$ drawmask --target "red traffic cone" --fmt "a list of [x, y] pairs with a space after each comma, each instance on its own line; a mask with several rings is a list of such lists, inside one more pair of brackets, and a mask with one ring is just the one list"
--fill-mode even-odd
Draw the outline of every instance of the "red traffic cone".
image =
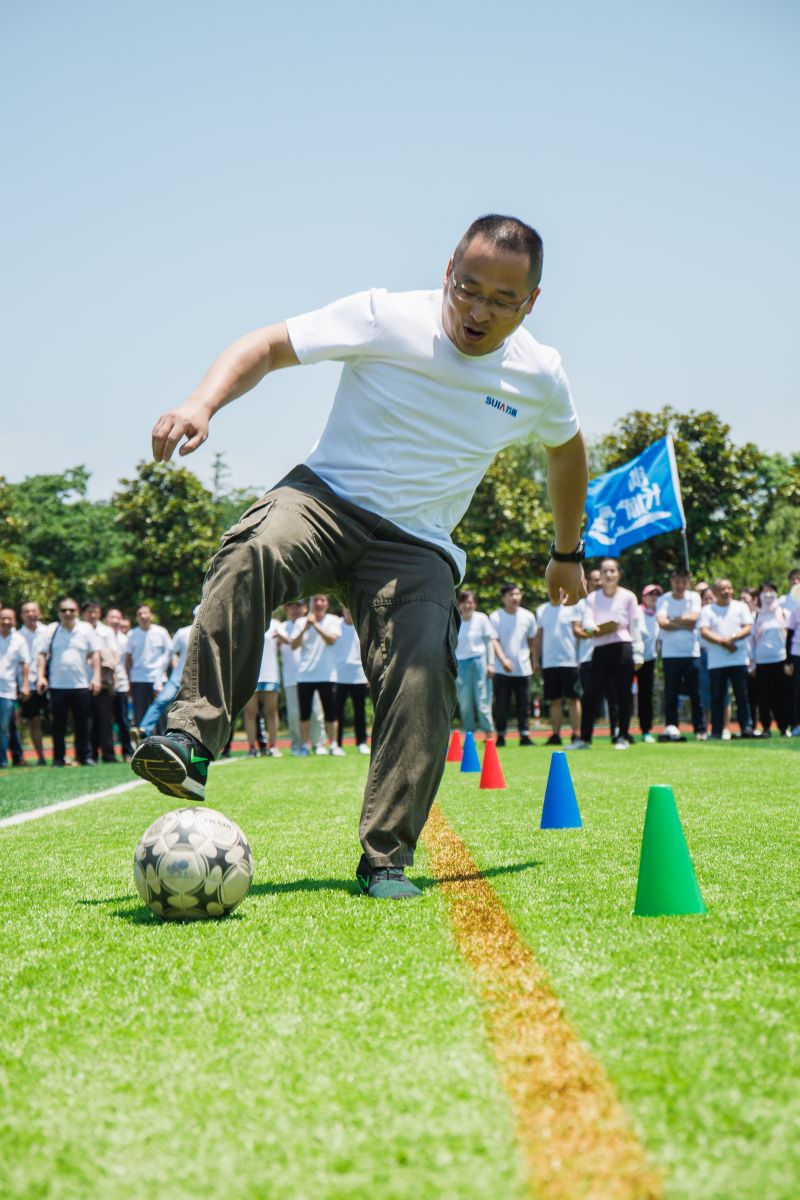
[[453, 762], [460, 763], [462, 756], [462, 747], [461, 736], [459, 730], [455, 729], [452, 734], [446, 760], [448, 763]]
[[507, 788], [494, 739], [486, 739], [479, 787], [481, 789], [492, 789], [497, 790]]

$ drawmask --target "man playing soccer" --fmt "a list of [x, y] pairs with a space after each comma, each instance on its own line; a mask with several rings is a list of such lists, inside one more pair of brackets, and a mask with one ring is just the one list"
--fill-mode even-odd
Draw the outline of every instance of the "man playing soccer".
[[178, 696], [164, 737], [147, 738], [133, 755], [132, 768], [164, 793], [192, 801], [204, 799], [208, 764], [226, 743], [233, 719], [254, 690], [264, 631], [276, 607], [303, 594], [337, 594], [354, 615], [374, 707], [372, 753], [359, 830], [363, 851], [356, 878], [369, 896], [399, 899], [420, 894], [405, 875], [443, 773], [455, 695], [458, 615], [453, 596], [467, 559], [450, 537], [496, 453], [514, 443], [538, 437], [548, 449], [548, 484], [556, 532], [546, 576], [551, 600], [573, 603], [585, 592], [580, 534], [588, 476], [585, 449], [560, 356], [521, 328], [539, 293], [543, 246], [537, 232], [514, 218], [492, 215], [475, 221], [457, 245], [439, 290], [397, 293], [374, 289], [339, 300], [326, 308], [250, 333], [226, 348], [188, 401], [158, 418], [152, 434], [154, 459], [167, 462], [180, 442], [183, 456], [205, 442], [212, 414], [280, 368], [334, 359], [345, 364], [326, 429], [304, 464], [291, 471], [226, 533], [207, 575]]

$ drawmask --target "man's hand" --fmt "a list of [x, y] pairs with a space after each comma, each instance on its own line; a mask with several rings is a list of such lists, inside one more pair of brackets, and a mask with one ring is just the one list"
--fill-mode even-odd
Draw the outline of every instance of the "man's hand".
[[168, 462], [182, 437], [187, 439], [178, 451], [181, 456], [188, 455], [204, 443], [208, 436], [209, 414], [203, 405], [192, 401], [188, 401], [181, 406], [162, 415], [157, 421], [152, 432], [152, 449], [155, 462]]
[[44, 695], [47, 690], [48, 685], [48, 681], [46, 677], [40, 674], [36, 683], [36, 691], [40, 696]]
[[550, 560], [545, 573], [549, 597], [553, 605], [564, 604], [571, 605], [587, 594], [587, 587], [582, 563], [563, 563]]

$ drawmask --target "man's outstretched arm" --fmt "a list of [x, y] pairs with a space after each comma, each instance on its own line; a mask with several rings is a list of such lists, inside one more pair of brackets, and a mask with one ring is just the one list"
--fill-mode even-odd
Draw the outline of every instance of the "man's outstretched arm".
[[[569, 553], [577, 547], [580, 537], [588, 485], [588, 464], [583, 436], [579, 431], [572, 439], [560, 446], [547, 448], [548, 470], [548, 489], [554, 520], [556, 550], [561, 553]], [[560, 604], [563, 591], [566, 604], [573, 604], [587, 592], [582, 564], [550, 562], [545, 573], [551, 602]]]
[[195, 451], [207, 438], [210, 418], [222, 407], [252, 389], [268, 372], [300, 364], [292, 346], [285, 322], [253, 331], [228, 346], [216, 360], [199, 386], [182, 405], [161, 415], [152, 430], [153, 457], [157, 461], [168, 461], [181, 439], [186, 438], [178, 453], [183, 456]]

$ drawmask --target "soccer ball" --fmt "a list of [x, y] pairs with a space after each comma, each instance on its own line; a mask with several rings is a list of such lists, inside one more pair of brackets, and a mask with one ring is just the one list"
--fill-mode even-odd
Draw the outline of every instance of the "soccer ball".
[[138, 893], [157, 917], [167, 920], [191, 920], [217, 918], [227, 915], [243, 900], [251, 885], [254, 869], [250, 847], [241, 829], [222, 813], [208, 808], [184, 808], [161, 815], [143, 834], [134, 854], [134, 880]]

